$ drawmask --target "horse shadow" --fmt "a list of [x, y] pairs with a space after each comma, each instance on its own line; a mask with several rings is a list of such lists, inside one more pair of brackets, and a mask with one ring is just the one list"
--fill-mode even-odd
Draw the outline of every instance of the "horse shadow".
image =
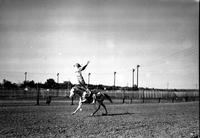
[[137, 113], [132, 113], [126, 112], [124, 113], [112, 113], [108, 114], [110, 113], [106, 114], [103, 114], [99, 115], [101, 114], [97, 115], [94, 115], [94, 117], [107, 116], [115, 116], [128, 115], [132, 115]]

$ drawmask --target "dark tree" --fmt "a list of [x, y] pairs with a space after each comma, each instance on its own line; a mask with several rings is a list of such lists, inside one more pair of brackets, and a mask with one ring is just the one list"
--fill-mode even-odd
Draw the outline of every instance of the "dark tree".
[[12, 84], [10, 81], [4, 79], [3, 82], [3, 86], [4, 88], [8, 88], [8, 89], [12, 88], [13, 85]]
[[33, 80], [28, 82], [27, 81], [27, 86], [31, 88], [35, 88], [36, 86], [35, 82]]
[[50, 78], [51, 79], [47, 79], [47, 80], [44, 85], [45, 85], [46, 88], [56, 88], [57, 85], [54, 79]]
[[70, 89], [72, 88], [72, 83], [69, 81], [63, 81], [65, 82], [61, 84], [61, 88]]
[[24, 81], [21, 85], [20, 87], [23, 88], [27, 87], [32, 88], [36, 88], [36, 84], [33, 80], [31, 81], [25, 81], [27, 82]]

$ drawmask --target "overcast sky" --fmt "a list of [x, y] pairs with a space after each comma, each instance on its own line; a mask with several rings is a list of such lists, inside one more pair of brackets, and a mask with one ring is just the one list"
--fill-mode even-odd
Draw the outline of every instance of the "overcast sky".
[[[116, 71], [116, 85], [123, 86], [132, 86], [132, 69], [139, 65], [139, 87], [170, 88], [196, 88], [199, 84], [199, 63], [198, 59], [199, 55], [199, 2], [192, 0], [62, 0], [0, 0], [0, 80], [6, 79], [18, 83], [24, 81], [24, 72], [28, 72], [27, 79], [39, 82], [44, 82], [49, 78], [54, 78], [56, 81], [56, 74], [60, 72], [60, 82], [71, 80], [72, 83], [76, 83], [76, 79], [73, 66], [76, 62], [85, 65], [89, 59], [90, 63], [83, 73], [86, 83], [89, 71], [91, 74], [90, 79], [90, 83], [97, 84], [113, 85], [113, 72]], [[136, 81], [136, 70], [135, 72], [135, 83]]]

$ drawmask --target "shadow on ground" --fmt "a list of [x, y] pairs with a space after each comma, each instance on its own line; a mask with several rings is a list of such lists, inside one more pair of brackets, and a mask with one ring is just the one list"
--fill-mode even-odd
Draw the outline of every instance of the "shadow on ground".
[[125, 113], [118, 113], [106, 114], [98, 115], [94, 115], [94, 117], [107, 116], [115, 116], [124, 115], [128, 115], [137, 114], [135, 113], [131, 113], [127, 112]]

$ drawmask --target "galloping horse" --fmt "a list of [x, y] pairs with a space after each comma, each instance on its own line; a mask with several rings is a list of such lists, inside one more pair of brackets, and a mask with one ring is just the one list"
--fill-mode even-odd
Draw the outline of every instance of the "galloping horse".
[[[107, 94], [95, 91], [92, 91], [92, 92], [89, 97], [86, 97], [87, 101], [86, 99], [86, 102], [83, 103], [87, 104], [91, 104], [93, 100], [92, 95], [95, 94], [96, 96], [96, 100], [98, 103], [99, 104], [98, 107], [91, 115], [92, 116], [99, 110], [102, 105], [103, 107], [104, 108], [106, 113], [101, 115], [107, 115], [108, 113], [106, 107], [103, 102], [106, 98], [107, 99], [112, 103], [112, 101], [110, 97], [110, 96], [107, 95]], [[70, 94], [69, 97], [72, 98], [75, 94], [79, 96], [79, 103], [77, 109], [71, 114], [75, 114], [79, 109], [82, 110], [81, 105], [82, 107], [83, 102], [82, 104], [82, 98], [81, 100], [84, 91], [82, 91], [84, 90], [76, 86], [75, 86], [70, 90]]]

